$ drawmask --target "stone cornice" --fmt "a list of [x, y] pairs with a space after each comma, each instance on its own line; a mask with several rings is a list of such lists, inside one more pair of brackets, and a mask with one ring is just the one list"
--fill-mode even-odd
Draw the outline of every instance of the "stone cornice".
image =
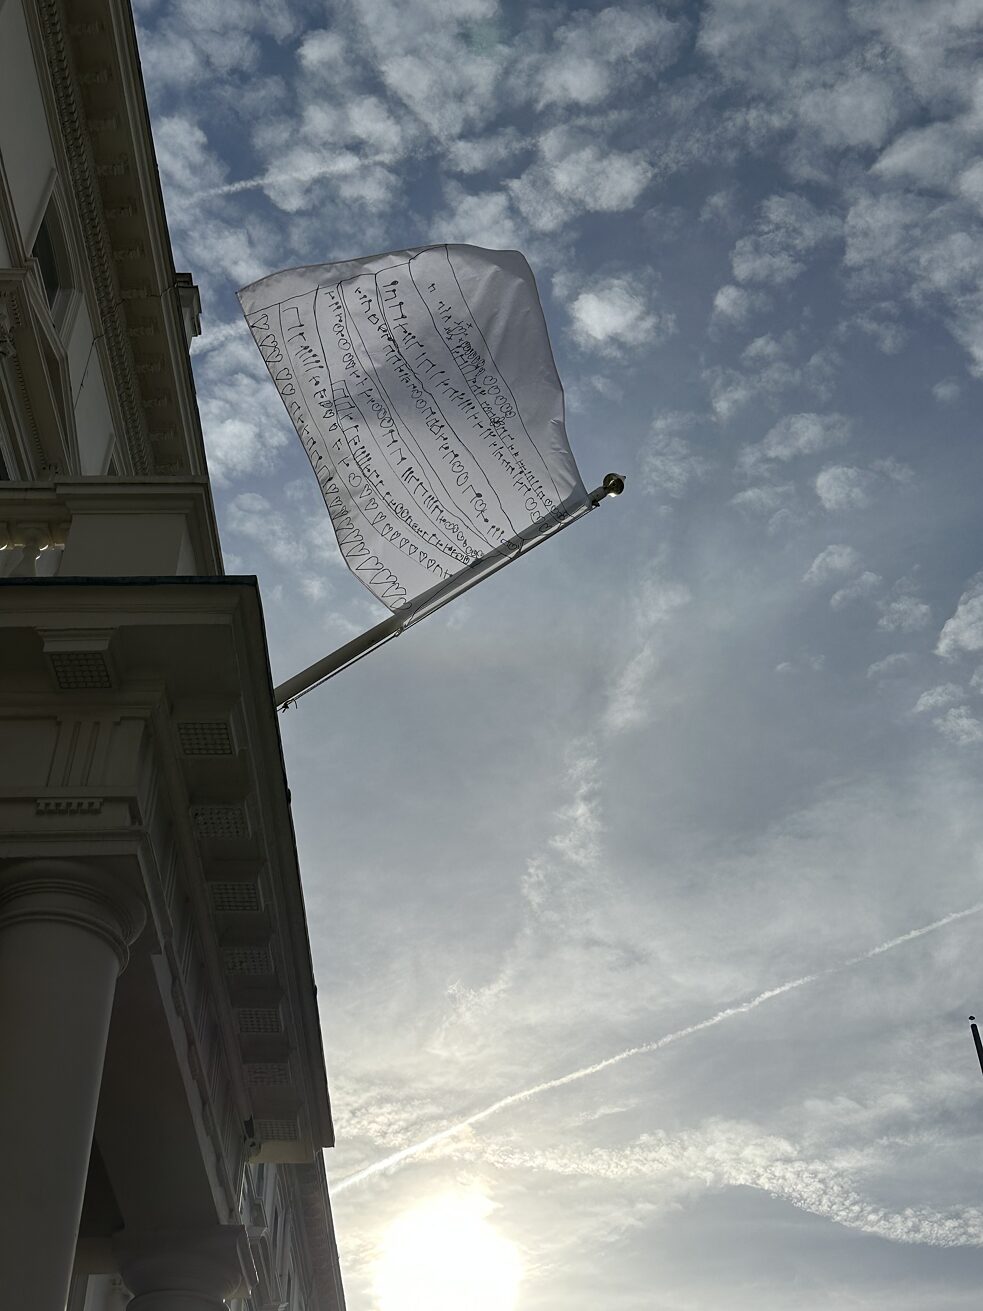
[[187, 522], [197, 567], [202, 574], [219, 575], [223, 569], [209, 482], [204, 478], [182, 479], [156, 477], [128, 480], [108, 478], [60, 479], [45, 483], [0, 482], [0, 548], [22, 545], [26, 541], [25, 528], [42, 547], [64, 545], [73, 517], [79, 513], [104, 515], [121, 514], [134, 515], [183, 514]]
[[[304, 905], [258, 595], [254, 578], [0, 579], [0, 718], [59, 725], [41, 774], [9, 776], [0, 793], [0, 846], [9, 859], [21, 854], [25, 835], [85, 835], [86, 841], [118, 843], [165, 822], [171, 851], [181, 851], [161, 889], [171, 926], [157, 923], [176, 976], [190, 981], [186, 1011], [192, 1018], [205, 1013], [193, 996], [206, 997], [218, 1023], [216, 1042], [225, 1050], [237, 1117], [227, 1098], [216, 1125], [233, 1169], [246, 1125], [261, 1160], [303, 1163], [334, 1140]], [[159, 689], [144, 713], [136, 706], [151, 684]], [[76, 749], [76, 723], [83, 723], [87, 750]], [[204, 966], [188, 973], [192, 956]]]
[[129, 0], [87, 0], [87, 4], [66, 6], [63, 0], [37, 0], [35, 35], [47, 66], [62, 163], [77, 211], [85, 264], [100, 326], [97, 330], [121, 426], [119, 473], [197, 476], [205, 472], [205, 456], [181, 302], [188, 288], [175, 272]]
[[86, 255], [123, 426], [122, 433], [134, 471], [142, 475], [151, 472], [153, 466], [145, 418], [135, 372], [135, 363], [127, 334], [111, 253], [112, 248], [96, 179], [96, 166], [86, 128], [80, 93], [67, 42], [63, 13], [59, 0], [38, 0], [37, 12], [45, 59], [48, 67], [65, 157], [82, 232]]

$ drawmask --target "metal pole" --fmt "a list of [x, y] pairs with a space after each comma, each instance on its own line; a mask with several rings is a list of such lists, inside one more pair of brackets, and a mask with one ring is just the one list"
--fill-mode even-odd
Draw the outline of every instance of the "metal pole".
[[541, 533], [527, 541], [517, 554], [502, 558], [486, 557], [476, 563], [475, 576], [445, 597], [435, 599], [405, 614], [395, 613], [371, 629], [353, 639], [275, 688], [274, 695], [277, 708], [282, 710], [306, 692], [354, 663], [466, 591], [568, 526], [584, 514], [596, 508], [605, 497], [620, 495], [625, 488], [625, 476], [609, 472], [598, 488], [591, 492], [583, 508], [551, 529]]
[[977, 1055], [981, 1069], [983, 1073], [983, 1045], [975, 1016], [969, 1016], [971, 1030]]

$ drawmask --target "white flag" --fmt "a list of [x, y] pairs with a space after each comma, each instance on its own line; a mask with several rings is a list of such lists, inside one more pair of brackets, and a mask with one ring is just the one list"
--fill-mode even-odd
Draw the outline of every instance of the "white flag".
[[521, 253], [444, 244], [276, 273], [238, 292], [245, 317], [314, 469], [348, 568], [390, 609], [414, 615], [585, 509], [589, 501], [567, 441], [561, 388], [533, 275]]

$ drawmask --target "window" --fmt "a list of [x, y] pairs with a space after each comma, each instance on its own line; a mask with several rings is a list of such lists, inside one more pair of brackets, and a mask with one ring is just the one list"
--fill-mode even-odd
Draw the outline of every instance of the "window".
[[61, 293], [70, 292], [72, 284], [71, 268], [54, 198], [52, 198], [47, 207], [36, 237], [32, 253], [37, 263], [49, 309], [54, 316], [63, 317], [64, 305], [59, 314], [57, 309]]
[[60, 285], [59, 268], [47, 213], [43, 219], [35, 242], [33, 254], [38, 263], [49, 307], [53, 307]]

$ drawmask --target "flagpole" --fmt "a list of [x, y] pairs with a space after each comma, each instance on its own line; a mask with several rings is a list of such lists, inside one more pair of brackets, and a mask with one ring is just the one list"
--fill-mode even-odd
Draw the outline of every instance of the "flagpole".
[[406, 615], [395, 613], [305, 669], [275, 688], [274, 696], [277, 709], [285, 710], [302, 695], [359, 660], [483, 580], [528, 552], [597, 507], [605, 497], [621, 495], [625, 486], [625, 476], [609, 472], [604, 478], [602, 484], [591, 492], [583, 509], [564, 520], [551, 530], [541, 533], [527, 542], [520, 551], [489, 564], [461, 587], [445, 597], [423, 607], [422, 613], [411, 611]]

